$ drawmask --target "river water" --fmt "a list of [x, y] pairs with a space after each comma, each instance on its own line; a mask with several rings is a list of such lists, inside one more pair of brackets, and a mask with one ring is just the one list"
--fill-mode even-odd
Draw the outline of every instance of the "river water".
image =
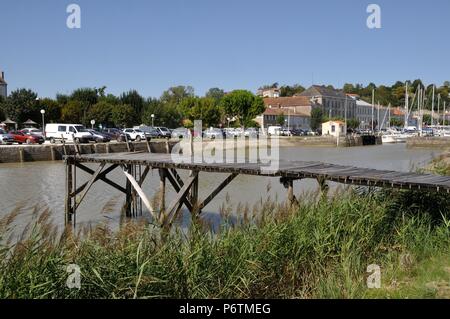
[[[63, 225], [64, 219], [64, 211], [65, 171], [63, 162], [30, 162], [28, 163], [0, 164], [0, 218], [15, 210], [21, 211], [15, 222], [19, 225], [24, 225], [30, 222], [34, 215], [34, 208], [41, 210], [45, 207], [50, 209], [53, 221], [59, 225]], [[435, 157], [442, 153], [438, 150], [422, 149], [408, 149], [404, 144], [364, 147], [338, 148], [305, 147], [297, 148], [282, 148], [280, 152], [282, 159], [317, 161], [362, 167], [400, 171], [410, 171], [426, 165]], [[286, 199], [286, 191], [280, 184], [278, 178], [271, 178], [252, 176], [239, 176], [204, 209], [204, 216], [213, 222], [219, 218], [219, 212], [225, 207], [232, 212], [237, 208], [239, 203], [243, 205], [247, 204], [250, 208], [259, 202], [269, 197], [274, 200], [282, 201]], [[121, 221], [120, 207], [123, 203], [124, 197], [117, 191], [105, 184], [99, 182], [94, 184], [83, 202], [77, 210], [77, 224], [105, 222], [117, 224]], [[203, 198], [226, 177], [220, 174], [200, 173], [199, 195]], [[159, 182], [158, 170], [149, 173], [143, 188], [150, 197], [157, 193]], [[313, 191], [317, 189], [317, 182], [310, 180], [297, 181], [294, 186], [296, 194], [306, 191]], [[108, 176], [120, 185], [125, 185], [125, 177], [120, 171], [114, 171]], [[88, 175], [78, 171], [77, 175], [78, 185], [88, 180]], [[168, 204], [174, 195], [169, 186], [167, 200]]]

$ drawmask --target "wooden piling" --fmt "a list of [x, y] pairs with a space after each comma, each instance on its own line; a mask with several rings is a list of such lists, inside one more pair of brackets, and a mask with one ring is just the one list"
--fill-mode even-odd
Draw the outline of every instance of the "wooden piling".
[[71, 197], [72, 191], [73, 182], [72, 179], [72, 159], [68, 158], [66, 160], [66, 173], [65, 194], [65, 223], [69, 225], [72, 221], [72, 195]]
[[165, 211], [165, 202], [166, 184], [166, 179], [165, 170], [163, 169], [159, 169], [160, 183], [160, 211], [163, 212]]

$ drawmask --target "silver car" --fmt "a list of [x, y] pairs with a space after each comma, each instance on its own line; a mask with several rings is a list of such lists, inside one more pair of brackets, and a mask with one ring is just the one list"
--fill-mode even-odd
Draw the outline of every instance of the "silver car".
[[14, 138], [12, 136], [2, 129], [0, 129], [0, 144], [5, 144], [10, 145], [14, 142]]

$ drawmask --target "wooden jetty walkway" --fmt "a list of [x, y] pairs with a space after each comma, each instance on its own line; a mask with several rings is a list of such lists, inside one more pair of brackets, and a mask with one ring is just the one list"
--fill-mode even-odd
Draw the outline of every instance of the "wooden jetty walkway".
[[[427, 174], [408, 173], [346, 166], [316, 162], [292, 161], [280, 161], [278, 169], [271, 171], [262, 168], [268, 164], [249, 163], [217, 164], [174, 162], [170, 154], [138, 152], [128, 152], [126, 153], [78, 155], [69, 155], [65, 157], [66, 169], [66, 190], [65, 207], [66, 223], [76, 223], [76, 211], [90, 189], [95, 182], [101, 181], [121, 192], [125, 195], [124, 213], [130, 217], [141, 214], [144, 206], [151, 213], [155, 223], [163, 227], [170, 227], [178, 215], [183, 205], [193, 214], [200, 214], [202, 209], [207, 205], [229, 184], [239, 175], [245, 175], [278, 177], [288, 192], [288, 200], [295, 203], [293, 184], [294, 180], [309, 179], [316, 179], [322, 187], [326, 187], [326, 180], [344, 184], [403, 189], [419, 189], [427, 191], [450, 192], [450, 177]], [[204, 199], [200, 200], [198, 194], [199, 172], [222, 173], [226, 176], [220, 184]], [[151, 169], [159, 170], [160, 190], [159, 206], [156, 210], [142, 188], [143, 183]], [[122, 171], [126, 182], [125, 188], [108, 178], [108, 174], [117, 169]], [[170, 204], [166, 206], [165, 199], [167, 180], [177, 194]], [[77, 168], [91, 175], [89, 180], [78, 186], [77, 181]], [[189, 171], [189, 176], [183, 181], [178, 173], [179, 169]], [[95, 164], [97, 168], [91, 169], [92, 165], [86, 166], [87, 163]]]

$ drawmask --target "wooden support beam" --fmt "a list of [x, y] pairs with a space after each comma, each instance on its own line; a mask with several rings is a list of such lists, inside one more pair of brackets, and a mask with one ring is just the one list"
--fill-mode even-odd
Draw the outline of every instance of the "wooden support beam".
[[66, 160], [66, 169], [65, 198], [65, 223], [67, 224], [71, 223], [73, 210], [72, 209], [72, 198], [71, 194], [72, 190], [72, 168], [73, 164], [72, 163], [72, 159], [68, 158]]
[[148, 153], [152, 153], [150, 143], [151, 138], [145, 138], [146, 143], [147, 147]]
[[[98, 179], [102, 180], [102, 181], [116, 189], [122, 192], [122, 193], [126, 193], [126, 189], [114, 182], [105, 177], [101, 176], [99, 176]], [[75, 162], [75, 166], [88, 173], [92, 175], [94, 172], [93, 170], [87, 167], [79, 162]]]
[[170, 168], [170, 171], [173, 175], [180, 186], [181, 187], [183, 187], [183, 182], [181, 178], [178, 174], [176, 170], [177, 169], [172, 168], [171, 170]]
[[165, 211], [165, 203], [166, 185], [166, 173], [164, 169], [159, 169], [160, 183], [160, 211]]
[[205, 198], [201, 204], [199, 204], [199, 210], [201, 210], [209, 204], [222, 190], [236, 178], [239, 174], [237, 173], [233, 173], [226, 178], [209, 196]]
[[[174, 176], [173, 177], [172, 172], [166, 169], [164, 169], [165, 173], [165, 176], [169, 181], [176, 192], [178, 193], [182, 187], [178, 182]], [[186, 197], [182, 199], [183, 201], [183, 202], [189, 210], [189, 211], [193, 211], [193, 204], [189, 201], [190, 200]]]
[[158, 220], [156, 213], [149, 200], [147, 197], [139, 184], [132, 175], [128, 172], [126, 167], [125, 166], [123, 171], [125, 175], [129, 181], [131, 185], [137, 193], [146, 207], [150, 212], [155, 221], [159, 221]]
[[176, 196], [172, 202], [169, 206], [169, 209], [165, 212], [167, 212], [168, 221], [167, 219], [164, 224], [167, 225], [172, 225], [172, 224], [175, 219], [177, 215], [177, 213], [172, 213], [181, 203], [182, 205], [182, 199], [186, 197], [191, 188], [191, 187], [198, 178], [198, 174], [195, 175], [190, 177], [189, 177], [185, 184], [184, 185], [177, 194]]
[[[97, 181], [105, 177], [107, 177], [105, 176], [120, 165], [114, 164], [104, 170], [97, 176], [96, 181]], [[83, 190], [87, 185], [89, 181], [86, 182], [75, 190], [71, 195], [71, 196], [75, 196], [82, 192]]]
[[81, 152], [80, 154], [79, 144], [77, 143], [77, 139], [76, 139], [74, 134], [72, 132], [72, 139], [74, 144], [75, 152], [77, 156], [80, 156]]
[[103, 169], [106, 163], [101, 163], [95, 172], [92, 176], [90, 180], [83, 190], [79, 198], [75, 198], [75, 210], [77, 209], [83, 200], [87, 193], [94, 183], [98, 178], [99, 175]]
[[[128, 217], [132, 217], [131, 209], [132, 201], [132, 191], [131, 182], [127, 177], [126, 184], [126, 190], [125, 197], [126, 195], [125, 204], [125, 215]], [[123, 166], [124, 170], [124, 173], [126, 170], [128, 174], [131, 174], [131, 165], [128, 164]]]

